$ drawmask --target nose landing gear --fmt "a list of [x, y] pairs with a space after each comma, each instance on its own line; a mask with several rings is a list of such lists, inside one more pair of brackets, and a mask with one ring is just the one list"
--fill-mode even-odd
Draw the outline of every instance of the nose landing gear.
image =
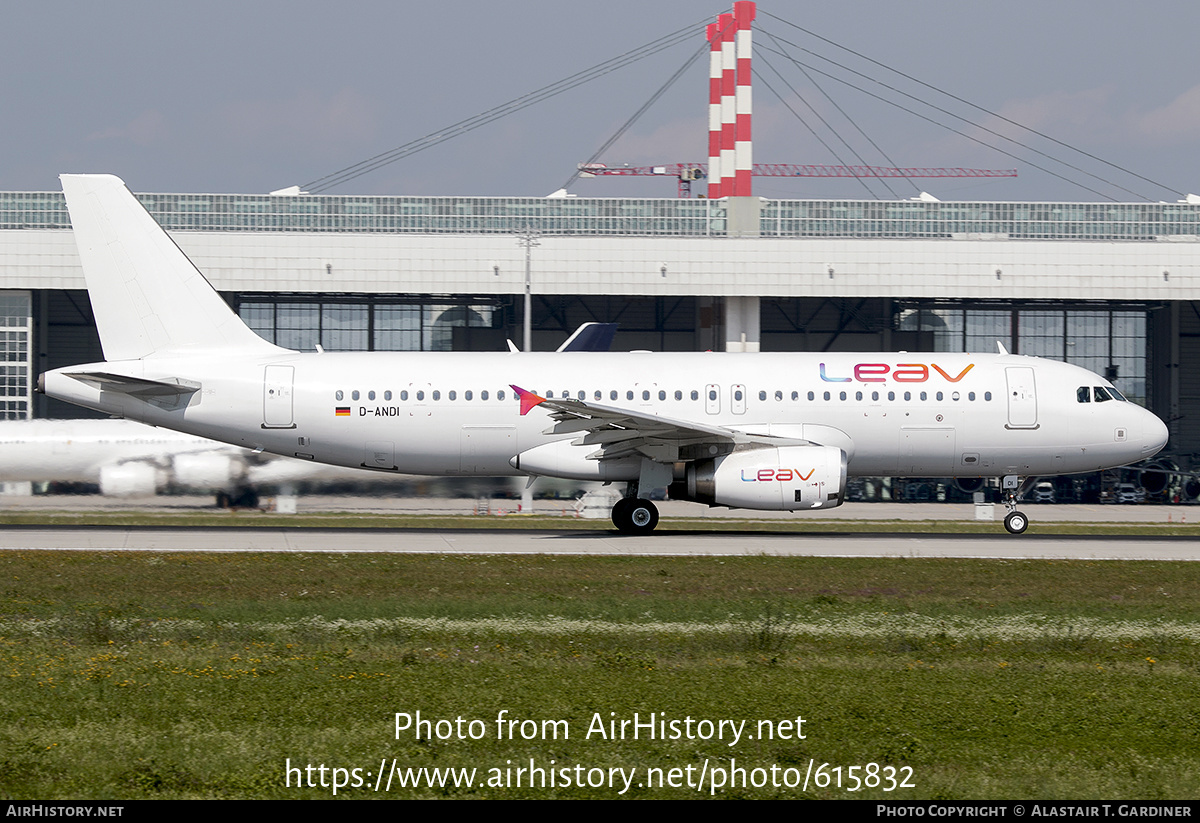
[[1032, 486], [1037, 477], [1027, 477], [1023, 480], [1017, 475], [1003, 476], [1002, 485], [1004, 492], [1004, 504], [1008, 512], [1004, 520], [1005, 529], [1011, 534], [1018, 535], [1025, 532], [1029, 524], [1028, 518], [1024, 513], [1017, 510], [1017, 502]]

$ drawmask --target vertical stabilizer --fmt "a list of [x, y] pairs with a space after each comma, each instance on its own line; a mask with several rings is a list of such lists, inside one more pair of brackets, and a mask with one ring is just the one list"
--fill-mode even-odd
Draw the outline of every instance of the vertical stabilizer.
[[111, 175], [64, 175], [60, 177], [104, 353], [107, 360], [130, 360], [158, 354], [181, 354], [217, 351], [279, 351], [243, 323], [119, 178]]

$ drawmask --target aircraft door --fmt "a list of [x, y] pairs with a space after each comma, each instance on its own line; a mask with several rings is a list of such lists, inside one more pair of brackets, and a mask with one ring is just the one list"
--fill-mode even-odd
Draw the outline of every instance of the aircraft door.
[[1034, 370], [1030, 367], [1009, 367], [1005, 369], [1008, 393], [1008, 428], [1038, 428], [1038, 417], [1035, 377]]
[[293, 412], [293, 398], [294, 366], [269, 365], [265, 367], [263, 395], [263, 419], [262, 428], [295, 428]]
[[746, 410], [746, 387], [741, 384], [734, 384], [731, 388], [731, 411], [736, 414], [744, 414]]
[[721, 405], [720, 400], [719, 386], [715, 384], [709, 384], [704, 387], [706, 413], [713, 415], [719, 414]]

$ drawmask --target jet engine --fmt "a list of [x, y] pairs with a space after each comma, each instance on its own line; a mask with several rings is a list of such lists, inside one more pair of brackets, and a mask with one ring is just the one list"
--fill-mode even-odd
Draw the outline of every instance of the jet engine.
[[641, 462], [641, 457], [630, 457], [613, 460], [598, 460], [587, 457], [597, 450], [597, 446], [574, 446], [570, 440], [560, 440], [533, 448], [522, 452], [510, 460], [510, 465], [520, 471], [533, 475], [592, 481], [610, 481], [633, 480], [638, 478]]
[[101, 493], [106, 496], [139, 496], [154, 495], [159, 487], [165, 484], [165, 478], [159, 468], [152, 464], [144, 462], [131, 462], [100, 467], [100, 483]]
[[847, 476], [847, 456], [841, 449], [829, 446], [805, 445], [799, 446], [769, 447], [738, 451], [717, 458], [677, 465], [676, 480], [668, 489], [671, 498], [739, 508], [766, 510], [798, 510], [836, 507], [843, 502]]
[[233, 488], [244, 474], [241, 462], [230, 455], [214, 452], [191, 454], [177, 454], [172, 462], [174, 484], [185, 487], [204, 490]]

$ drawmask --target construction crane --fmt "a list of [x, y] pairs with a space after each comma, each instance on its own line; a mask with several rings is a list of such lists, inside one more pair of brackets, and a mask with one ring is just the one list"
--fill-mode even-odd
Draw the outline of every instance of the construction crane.
[[[1016, 178], [1018, 172], [1014, 169], [925, 168], [903, 168], [867, 166], [770, 164], [753, 164], [753, 175], [767, 177], [850, 178]], [[675, 177], [678, 182], [678, 197], [691, 198], [691, 183], [707, 178], [707, 163], [696, 163], [630, 167], [612, 167], [598, 163], [579, 164], [580, 178], [603, 176], [652, 176]]]

